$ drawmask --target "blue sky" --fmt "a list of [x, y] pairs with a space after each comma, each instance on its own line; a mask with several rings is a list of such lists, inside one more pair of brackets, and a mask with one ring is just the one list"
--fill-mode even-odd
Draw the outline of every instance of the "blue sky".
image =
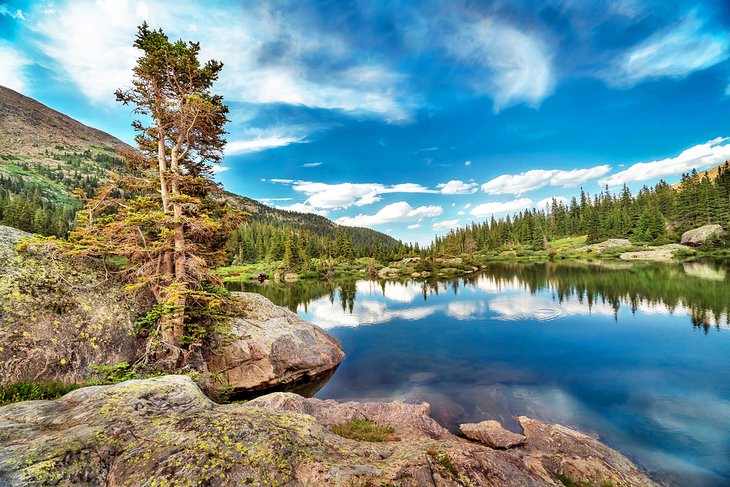
[[550, 197], [570, 198], [582, 188], [594, 194], [606, 184], [618, 189], [624, 182], [634, 190], [662, 179], [673, 182], [693, 167], [704, 170], [730, 158], [730, 5], [723, 1], [574, 0], [496, 1], [490, 2], [430, 1], [212, 2], [102, 0], [98, 1], [0, 2], [0, 82], [82, 121], [131, 142], [130, 110], [114, 103], [113, 90], [129, 84], [131, 69], [138, 54], [131, 46], [136, 26], [144, 19], [174, 37], [201, 41], [204, 57], [222, 60], [226, 67], [215, 89], [224, 95], [231, 108], [228, 149], [218, 177], [229, 190], [281, 207], [322, 214], [340, 223], [372, 227], [407, 241], [425, 242], [455, 226], [540, 205]]

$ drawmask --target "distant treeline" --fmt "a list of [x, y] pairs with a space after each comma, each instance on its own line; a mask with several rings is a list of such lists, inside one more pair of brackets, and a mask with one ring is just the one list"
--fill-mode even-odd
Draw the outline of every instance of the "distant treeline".
[[239, 227], [233, 234], [228, 243], [233, 264], [255, 263], [265, 261], [283, 261], [283, 266], [295, 270], [302, 270], [308, 267], [311, 259], [322, 259], [348, 262], [359, 257], [371, 257], [380, 262], [412, 253], [414, 248], [397, 241], [394, 245], [384, 245], [375, 233], [358, 228], [340, 227], [321, 228], [321, 233], [284, 223], [277, 224], [252, 221]]
[[661, 180], [653, 189], [645, 186], [634, 196], [626, 186], [617, 194], [610, 193], [608, 187], [599, 194], [592, 196], [582, 190], [579, 197], [574, 197], [567, 203], [553, 200], [549, 208], [528, 210], [512, 216], [472, 224], [464, 228], [453, 230], [445, 236], [434, 238], [431, 252], [442, 255], [455, 255], [466, 252], [515, 248], [545, 249], [548, 241], [586, 234], [588, 244], [611, 238], [627, 238], [637, 243], [661, 244], [678, 241], [682, 233], [692, 228], [715, 223], [727, 226], [730, 219], [730, 164], [724, 163], [715, 179], [710, 179], [707, 175], [699, 176], [695, 171], [683, 175], [680, 184], [674, 187]]

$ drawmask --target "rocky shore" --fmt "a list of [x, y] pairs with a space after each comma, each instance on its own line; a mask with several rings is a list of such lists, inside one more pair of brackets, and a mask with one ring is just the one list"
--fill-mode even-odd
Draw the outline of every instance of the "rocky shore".
[[[166, 376], [112, 385], [81, 388], [53, 401], [29, 401], [0, 407], [0, 485], [183, 486], [236, 486], [240, 485], [291, 486], [545, 486], [575, 485], [648, 486], [657, 485], [622, 455], [591, 437], [562, 426], [545, 424], [527, 417], [518, 417], [525, 439], [503, 449], [452, 435], [428, 416], [428, 404], [378, 403], [341, 403], [304, 398], [290, 393], [273, 393], [242, 404], [217, 405], [208, 399], [188, 376]], [[391, 427], [394, 435], [388, 441], [370, 442], [348, 439], [331, 432], [330, 427], [358, 417]]]

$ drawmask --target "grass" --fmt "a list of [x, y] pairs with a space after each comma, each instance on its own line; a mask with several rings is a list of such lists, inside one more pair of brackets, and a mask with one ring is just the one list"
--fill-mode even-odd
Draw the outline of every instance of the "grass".
[[576, 236], [559, 239], [549, 242], [550, 246], [555, 249], [562, 249], [579, 247], [585, 245], [587, 240], [586, 234], [581, 236]]
[[334, 433], [345, 438], [361, 441], [374, 442], [396, 441], [398, 439], [393, 433], [394, 431], [392, 427], [379, 424], [369, 420], [357, 418], [354, 418], [346, 422], [333, 426], [329, 429]]
[[48, 381], [46, 382], [25, 382], [17, 383], [4, 387], [0, 388], [0, 406], [12, 403], [29, 400], [46, 400], [55, 399], [64, 395], [67, 393], [80, 387], [80, 385], [74, 384], [66, 384], [56, 381]]

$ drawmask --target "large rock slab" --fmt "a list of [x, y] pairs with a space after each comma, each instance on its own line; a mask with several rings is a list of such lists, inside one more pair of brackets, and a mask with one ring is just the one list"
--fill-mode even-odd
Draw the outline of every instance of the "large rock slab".
[[143, 342], [135, 338], [133, 331], [135, 319], [151, 304], [130, 299], [123, 289], [123, 284], [99, 262], [89, 259], [63, 257], [53, 244], [35, 243], [27, 244], [23, 251], [16, 250], [16, 246], [31, 236], [9, 227], [0, 226], [0, 386], [26, 381], [59, 381], [67, 383], [84, 382], [92, 372], [89, 366], [112, 365], [121, 362], [133, 363], [144, 349]]
[[209, 373], [223, 376], [227, 385], [236, 393], [289, 385], [315, 378], [332, 370], [343, 360], [344, 354], [340, 342], [318, 327], [304, 320], [287, 309], [275, 305], [264, 296], [254, 293], [234, 293], [234, 298], [240, 301], [240, 313], [231, 323], [231, 332], [220, 341], [219, 345], [205, 352], [204, 357]]
[[[126, 486], [155, 485], [213, 485], [222, 487], [244, 485], [332, 486], [374, 485], [423, 486], [561, 486], [558, 476], [590, 485], [656, 486], [626, 458], [589, 437], [563, 427], [520, 418], [529, 442], [522, 449], [497, 450], [445, 433], [426, 413], [422, 405], [338, 403], [300, 398], [284, 392], [244, 404], [218, 405], [208, 400], [187, 376], [167, 376], [140, 381], [79, 389], [55, 401], [33, 401], [0, 407], [0, 486], [53, 485]], [[343, 438], [331, 432], [327, 425], [355, 414], [372, 415], [380, 422], [392, 424], [400, 441], [369, 443]]]
[[684, 245], [674, 243], [655, 247], [651, 247], [646, 250], [630, 252], [625, 252], [619, 255], [621, 260], [634, 260], [660, 262], [671, 262], [674, 258], [675, 252], [680, 251], [687, 253], [694, 253], [694, 250]]
[[699, 246], [705, 243], [714, 237], [723, 235], [726, 233], [722, 226], [718, 224], [707, 225], [686, 231], [682, 234], [680, 242], [684, 245], [695, 246]]
[[468, 423], [460, 425], [460, 431], [468, 438], [482, 443], [492, 448], [507, 449], [524, 443], [526, 439], [524, 435], [515, 433], [504, 428], [498, 421], [493, 420], [489, 420], [478, 423]]

